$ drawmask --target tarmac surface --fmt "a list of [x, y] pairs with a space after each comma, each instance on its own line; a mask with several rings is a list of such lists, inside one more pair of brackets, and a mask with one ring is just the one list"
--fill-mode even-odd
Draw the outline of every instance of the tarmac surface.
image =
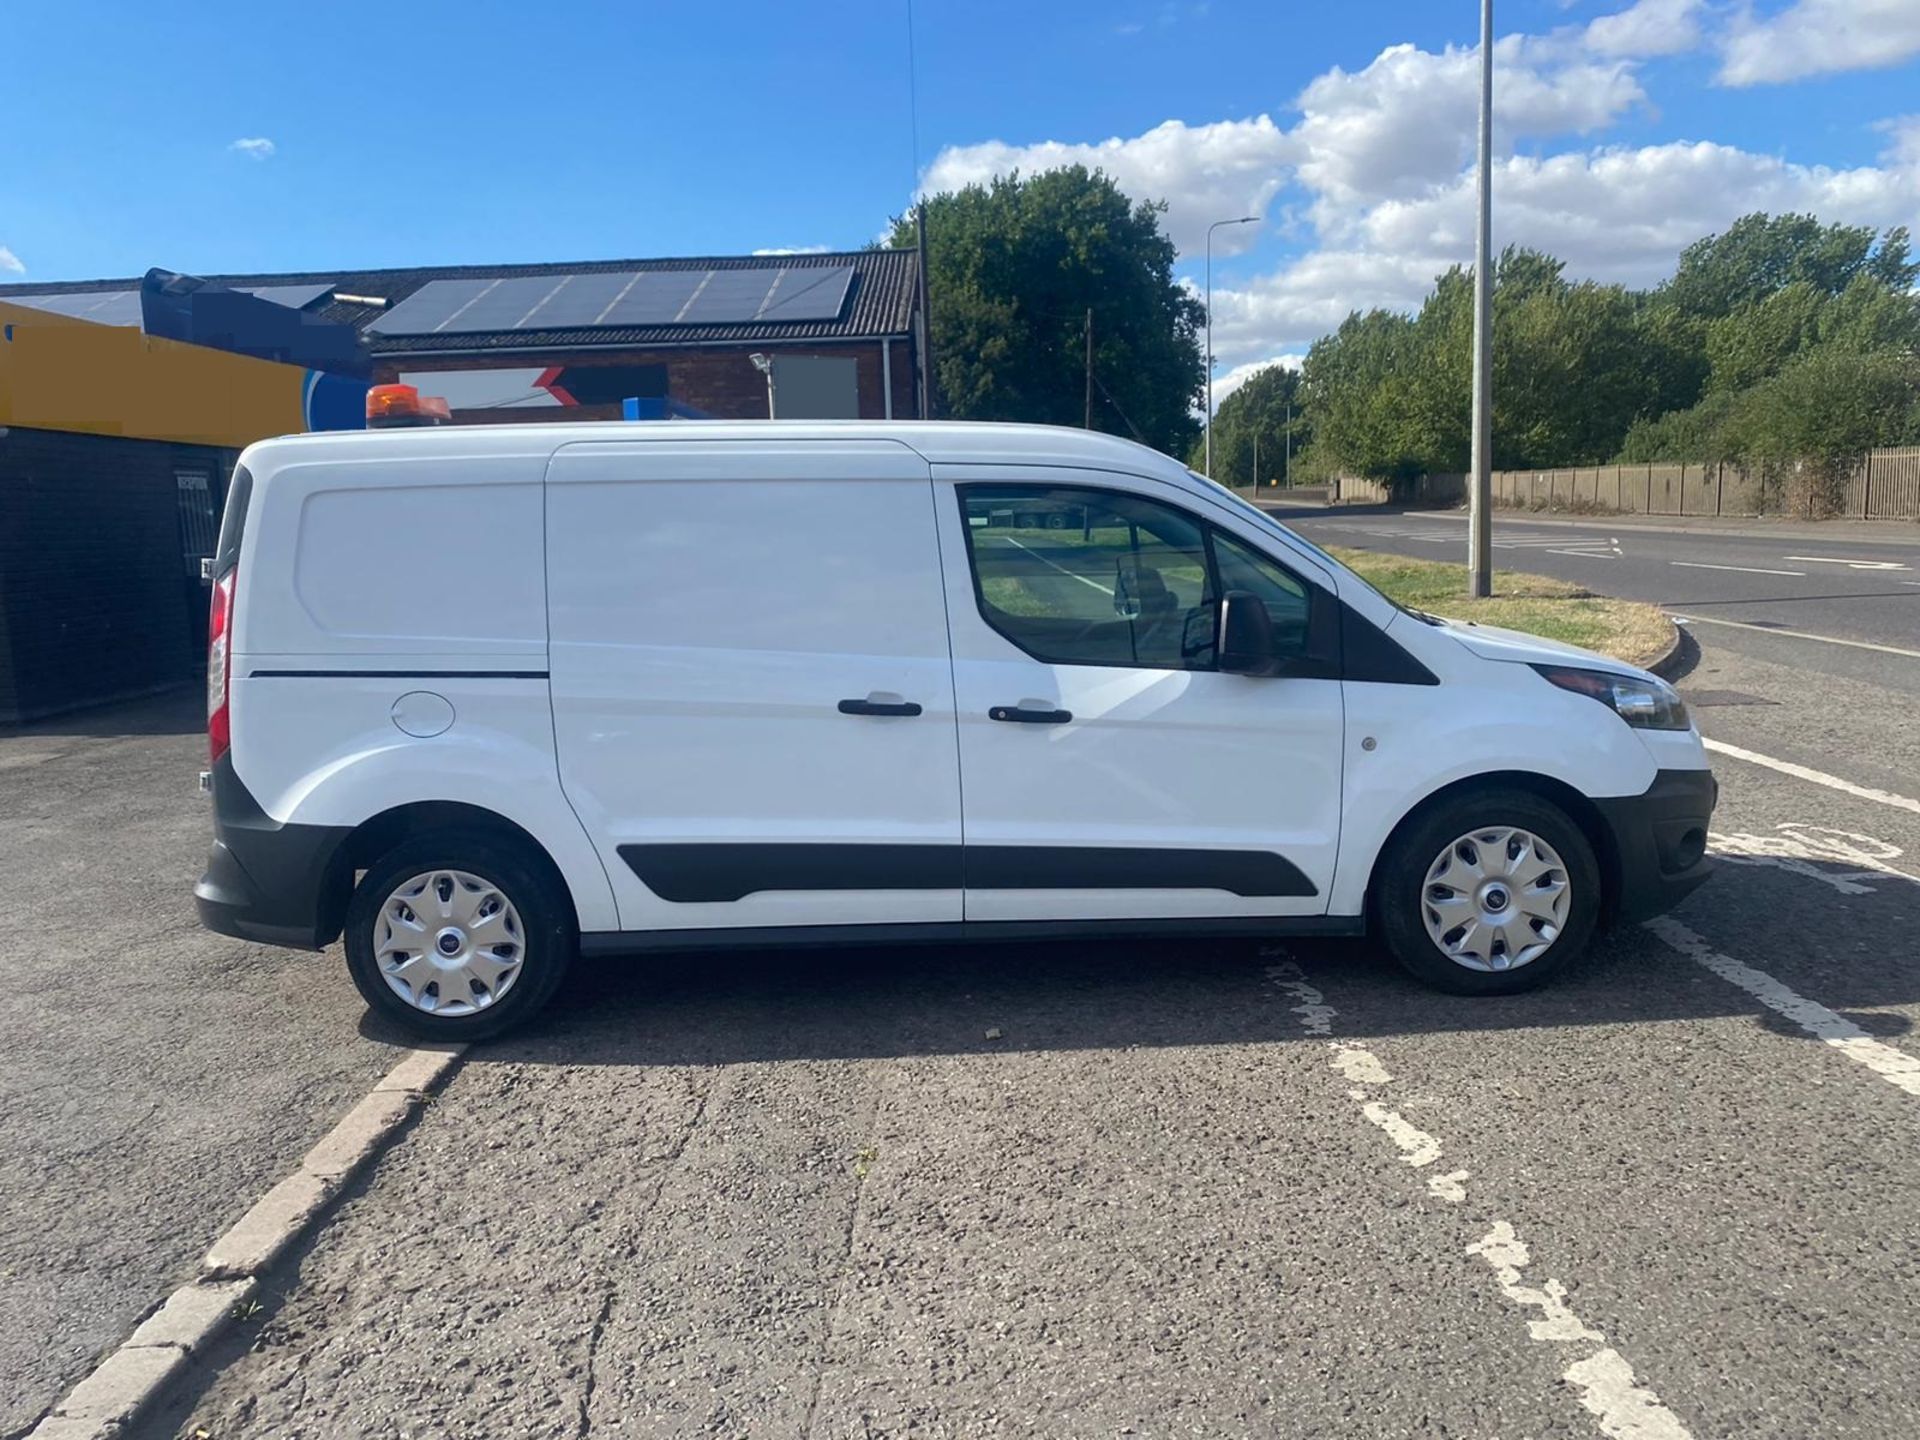
[[[1717, 877], [1665, 922], [1615, 932], [1585, 965], [1542, 993], [1486, 1003], [1428, 993], [1359, 944], [1209, 942], [709, 956], [583, 965], [534, 1027], [470, 1054], [439, 1097], [263, 1288], [261, 1309], [238, 1324], [139, 1432], [157, 1436], [993, 1435], [1910, 1436], [1920, 1430], [1920, 1035], [1920, 659], [1704, 626], [1683, 689], [1710, 740], [1852, 785], [1851, 790], [1718, 752]], [[93, 734], [0, 736], [0, 797], [29, 823], [0, 833], [1, 913], [22, 987], [0, 1053], [9, 1221], [0, 1273], [0, 1436], [23, 1430], [195, 1265], [200, 1252], [392, 1064], [393, 1046], [363, 1025], [340, 959], [255, 948], [199, 932], [186, 894], [206, 833], [191, 781], [201, 742], [166, 705], [92, 721]]]

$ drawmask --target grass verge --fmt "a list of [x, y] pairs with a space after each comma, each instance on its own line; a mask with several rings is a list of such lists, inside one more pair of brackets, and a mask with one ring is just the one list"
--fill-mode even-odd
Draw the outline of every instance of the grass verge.
[[1496, 570], [1492, 598], [1466, 599], [1466, 567], [1342, 547], [1331, 552], [1387, 595], [1407, 605], [1449, 618], [1519, 630], [1582, 647], [1639, 666], [1646, 666], [1666, 652], [1675, 638], [1673, 624], [1657, 606], [1599, 596], [1573, 583], [1536, 575]]

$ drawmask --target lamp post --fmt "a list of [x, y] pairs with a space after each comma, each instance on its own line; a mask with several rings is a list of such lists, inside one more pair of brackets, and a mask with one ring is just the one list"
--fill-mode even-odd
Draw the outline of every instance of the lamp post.
[[1491, 414], [1492, 386], [1491, 313], [1492, 294], [1491, 257], [1491, 170], [1493, 59], [1492, 0], [1481, 0], [1480, 58], [1481, 62], [1477, 170], [1477, 225], [1475, 246], [1469, 561], [1469, 596], [1484, 597], [1491, 595]]
[[777, 418], [775, 376], [772, 360], [766, 354], [754, 353], [749, 356], [750, 362], [766, 377], [768, 404], [768, 416], [769, 420]]
[[1260, 217], [1248, 216], [1216, 221], [1209, 225], [1206, 234], [1206, 396], [1204, 469], [1211, 480], [1211, 432], [1213, 417], [1213, 390], [1212, 385], [1214, 366], [1211, 336], [1212, 307], [1211, 302], [1211, 247], [1214, 230], [1223, 226], [1256, 223]]

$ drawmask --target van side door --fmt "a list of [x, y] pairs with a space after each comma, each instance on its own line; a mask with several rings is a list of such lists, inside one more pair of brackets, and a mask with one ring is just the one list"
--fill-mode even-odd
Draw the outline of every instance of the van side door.
[[889, 440], [665, 440], [573, 443], [557, 451], [548, 470], [546, 515], [552, 704], [562, 786], [602, 855], [625, 930], [959, 921], [961, 821], [951, 668], [929, 466], [910, 448]]
[[[1067, 468], [936, 466], [952, 632], [967, 847], [968, 921], [1321, 915], [1327, 911], [1340, 831], [1344, 702], [1336, 654], [1317, 662], [1310, 653], [1338, 614], [1330, 576], [1300, 562], [1283, 564], [1179, 487], [1149, 479]], [[1216, 653], [1221, 596], [1260, 605], [1279, 664], [1273, 674], [1230, 673]]]

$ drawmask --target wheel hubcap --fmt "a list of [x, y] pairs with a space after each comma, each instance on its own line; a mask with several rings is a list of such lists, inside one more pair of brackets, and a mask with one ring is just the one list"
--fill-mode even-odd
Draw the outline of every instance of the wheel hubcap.
[[1488, 826], [1457, 838], [1437, 855], [1427, 874], [1422, 899], [1422, 916], [1431, 939], [1456, 964], [1478, 971], [1505, 971], [1531, 963], [1550, 948], [1564, 928], [1572, 898], [1565, 863], [1543, 839], [1523, 829]]
[[525, 954], [524, 930], [516, 908], [503, 892], [483, 878], [458, 870], [436, 870], [416, 875], [391, 891], [375, 922], [375, 961], [388, 987], [412, 1008], [436, 1015], [456, 1016], [476, 1013], [498, 1001], [516, 982]]

